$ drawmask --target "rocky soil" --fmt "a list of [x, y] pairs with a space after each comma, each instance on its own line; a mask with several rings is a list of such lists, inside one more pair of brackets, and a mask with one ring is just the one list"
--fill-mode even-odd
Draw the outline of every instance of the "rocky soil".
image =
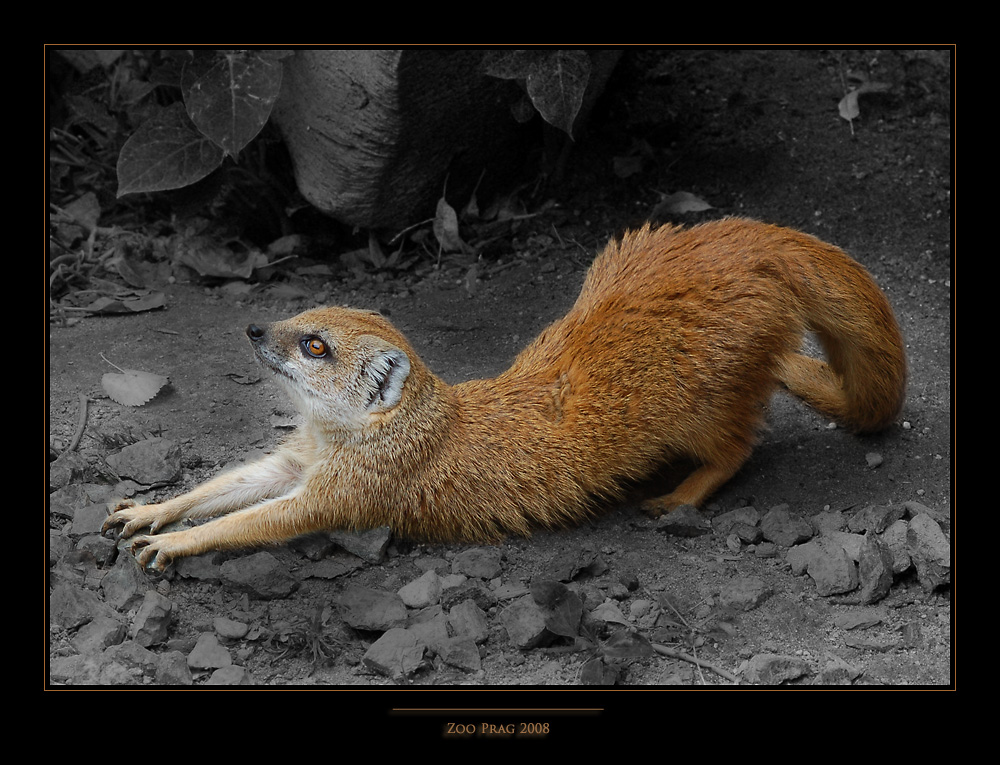
[[[49, 332], [48, 435], [51, 453], [48, 518], [49, 686], [370, 686], [402, 688], [652, 688], [729, 685], [953, 686], [952, 606], [951, 73], [947, 54], [904, 51], [716, 51], [630, 56], [546, 207], [505, 228], [487, 256], [424, 259], [396, 271], [359, 263], [291, 263], [267, 279], [208, 281], [180, 268], [164, 287], [165, 309], [53, 322]], [[789, 397], [776, 396], [756, 456], [705, 508], [652, 522], [629, 502], [580, 527], [486, 547], [415, 544], [382, 531], [309, 537], [278, 548], [185, 559], [161, 577], [152, 577], [99, 531], [107, 500], [127, 494], [145, 502], [186, 490], [225, 467], [267, 452], [293, 423], [295, 413], [252, 360], [242, 329], [328, 302], [378, 308], [402, 328], [431, 367], [449, 381], [496, 374], [531, 337], [573, 302], [589, 261], [611, 236], [650, 217], [690, 222], [736, 213], [800, 228], [844, 247], [870, 269], [891, 298], [906, 337], [912, 376], [901, 422], [878, 436], [859, 439], [837, 430]], [[101, 355], [118, 365], [168, 376], [170, 382], [143, 406], [125, 407], [107, 397], [100, 378], [111, 370]], [[848, 86], [861, 81], [889, 83], [860, 98], [861, 115], [849, 123], [837, 111]], [[687, 191], [713, 206], [705, 211], [665, 211], [664, 194]], [[628, 701], [610, 692], [568, 705], [610, 709]], [[495, 719], [465, 716], [454, 735], [471, 734]], [[534, 725], [552, 725], [552, 715], [526, 718]], [[418, 723], [438, 731], [442, 719]]]

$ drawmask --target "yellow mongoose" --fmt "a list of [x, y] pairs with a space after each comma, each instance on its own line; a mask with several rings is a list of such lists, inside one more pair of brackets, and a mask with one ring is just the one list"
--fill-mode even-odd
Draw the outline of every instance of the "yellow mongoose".
[[[547, 329], [497, 378], [448, 385], [431, 373], [389, 321], [372, 312], [323, 307], [265, 327], [249, 326], [246, 331], [259, 363], [271, 370], [304, 416], [304, 424], [272, 456], [224, 474], [179, 497], [155, 505], [116, 504], [104, 530], [121, 525], [125, 537], [184, 518], [222, 517], [187, 530], [136, 537], [133, 546], [140, 563], [162, 569], [171, 559], [212, 550], [278, 543], [311, 531], [389, 526], [399, 535], [428, 540], [482, 542], [582, 520], [596, 509], [595, 499], [617, 498], [626, 482], [647, 477], [670, 459], [691, 458], [700, 466], [669, 495], [643, 503], [654, 516], [683, 504], [699, 505], [734, 474], [749, 457], [768, 397], [780, 384], [829, 417], [858, 432], [882, 429], [898, 416], [904, 396], [906, 365], [902, 339], [889, 303], [865, 269], [837, 248], [798, 231], [741, 219], [728, 219], [687, 228], [646, 226], [608, 245], [593, 263], [575, 306]], [[798, 353], [806, 329], [819, 335], [828, 363]]]

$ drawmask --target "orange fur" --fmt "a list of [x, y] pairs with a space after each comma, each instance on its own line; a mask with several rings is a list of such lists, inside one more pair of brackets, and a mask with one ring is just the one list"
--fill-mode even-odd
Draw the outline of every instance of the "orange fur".
[[[162, 568], [170, 559], [213, 549], [264, 545], [322, 529], [389, 526], [398, 534], [421, 539], [478, 542], [574, 523], [594, 512], [596, 499], [617, 498], [628, 482], [648, 477], [662, 464], [684, 457], [700, 466], [669, 495], [643, 503], [651, 514], [702, 502], [738, 471], [751, 453], [768, 399], [780, 384], [828, 416], [857, 431], [877, 430], [893, 422], [903, 403], [906, 369], [902, 340], [889, 303], [866, 271], [840, 250], [800, 232], [741, 219], [728, 219], [689, 228], [646, 226], [610, 244], [594, 261], [576, 304], [521, 353], [506, 372], [493, 379], [447, 385], [426, 368], [403, 336], [378, 314], [341, 308], [320, 308], [263, 328], [247, 328], [259, 360], [273, 371], [307, 422], [272, 456], [209, 481], [188, 494], [152, 506], [116, 505], [104, 528], [121, 525], [125, 536], [187, 517], [225, 516], [191, 529], [136, 537], [139, 561]], [[829, 364], [798, 353], [805, 331], [818, 334]]]

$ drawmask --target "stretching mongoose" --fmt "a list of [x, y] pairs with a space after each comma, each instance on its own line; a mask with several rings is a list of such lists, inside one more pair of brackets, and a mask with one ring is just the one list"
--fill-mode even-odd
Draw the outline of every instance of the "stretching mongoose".
[[[257, 360], [271, 372], [304, 416], [304, 424], [272, 455], [225, 473], [174, 499], [142, 507], [126, 500], [112, 506], [104, 530], [121, 527], [140, 563], [162, 569], [173, 559], [210, 550], [272, 545], [312, 531], [389, 526], [398, 535], [425, 540], [483, 542], [581, 521], [621, 495], [624, 487], [681, 458], [698, 465], [671, 493], [642, 503], [653, 516], [686, 504], [699, 505], [737, 472], [749, 457], [770, 395], [781, 385], [826, 416], [859, 433], [885, 428], [899, 415], [905, 392], [906, 364], [902, 338], [889, 303], [866, 270], [839, 249], [798, 231], [733, 217], [689, 228], [645, 226], [609, 244], [593, 263], [575, 305], [518, 355], [510, 368], [497, 377], [449, 385], [433, 374], [389, 321], [374, 312], [322, 307], [266, 326], [250, 325], [246, 331]], [[817, 334], [826, 362], [799, 353], [805, 331]], [[174, 520], [216, 517], [213, 521], [170, 533], [155, 533]]]

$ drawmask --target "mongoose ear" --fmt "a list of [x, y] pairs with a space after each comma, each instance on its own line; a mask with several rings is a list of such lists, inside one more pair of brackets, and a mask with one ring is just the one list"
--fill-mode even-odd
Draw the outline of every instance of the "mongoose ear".
[[372, 356], [363, 363], [361, 369], [361, 382], [367, 396], [366, 410], [371, 411], [385, 411], [397, 405], [402, 398], [404, 384], [409, 374], [411, 366], [409, 359], [405, 352], [381, 339], [372, 337]]

